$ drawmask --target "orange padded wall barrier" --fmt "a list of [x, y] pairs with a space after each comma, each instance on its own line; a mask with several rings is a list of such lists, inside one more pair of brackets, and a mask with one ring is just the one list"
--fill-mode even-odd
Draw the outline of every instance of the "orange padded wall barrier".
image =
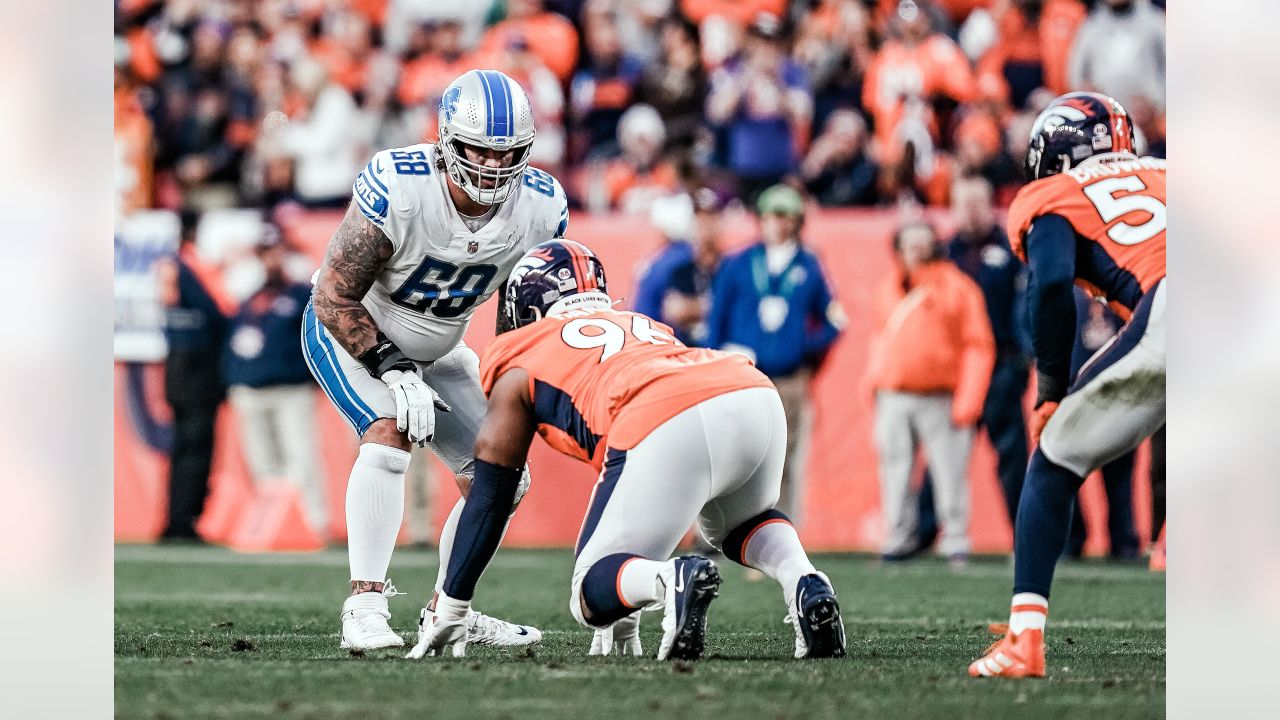
[[[897, 219], [891, 211], [850, 211], [815, 212], [807, 221], [803, 236], [820, 256], [850, 323], [814, 382], [813, 426], [807, 461], [808, 495], [800, 536], [816, 550], [874, 550], [881, 534], [875, 456], [872, 440], [872, 399], [861, 392], [870, 328], [868, 305], [873, 287], [891, 267], [890, 237]], [[570, 546], [575, 540], [594, 480], [589, 467], [552, 452], [538, 439], [530, 459], [534, 481], [504, 541], [512, 546]], [[118, 363], [116, 426], [116, 539], [123, 541], [153, 540], [163, 524], [166, 462], [140, 439], [122, 392], [126, 368]], [[626, 309], [638, 266], [658, 248], [661, 238], [641, 218], [573, 215], [568, 236], [591, 247], [601, 256], [608, 273], [610, 294]], [[975, 446], [970, 469], [973, 515], [971, 531], [975, 551], [1008, 551], [1012, 537], [995, 475], [995, 456], [984, 436]], [[329, 489], [331, 526], [325, 535], [337, 541], [345, 537], [342, 495], [356, 446], [352, 431], [326, 402], [320, 401], [317, 416], [318, 438]], [[341, 214], [323, 213], [299, 217], [287, 230], [290, 238], [317, 261]], [[221, 484], [237, 475], [247, 488], [231, 417], [221, 419], [212, 495], [219, 496]], [[1140, 538], [1147, 538], [1149, 523], [1149, 458], [1145, 448], [1139, 455], [1135, 476], [1135, 514]], [[441, 526], [458, 495], [449, 473], [435, 461], [434, 527]], [[495, 304], [491, 301], [478, 309], [466, 341], [479, 352], [492, 337]], [[1098, 478], [1091, 478], [1084, 488], [1084, 511], [1092, 529], [1105, 527], [1105, 506]], [[726, 245], [737, 248], [755, 234], [753, 218], [744, 214], [726, 219]], [[953, 226], [944, 212], [931, 217], [945, 237]], [[159, 368], [147, 368], [148, 387], [158, 387]], [[1096, 532], [1086, 550], [1094, 553], [1103, 547]], [[157, 416], [165, 411], [153, 398], [150, 406]]]

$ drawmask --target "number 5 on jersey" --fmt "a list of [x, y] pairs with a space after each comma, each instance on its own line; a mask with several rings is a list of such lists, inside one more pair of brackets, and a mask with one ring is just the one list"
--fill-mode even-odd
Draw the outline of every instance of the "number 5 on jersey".
[[[1089, 185], [1082, 190], [1096, 208], [1104, 223], [1108, 223], [1130, 213], [1148, 213], [1151, 217], [1145, 222], [1137, 225], [1120, 222], [1108, 229], [1107, 234], [1112, 241], [1122, 245], [1135, 245], [1148, 240], [1166, 230], [1167, 207], [1159, 199], [1139, 192], [1148, 189], [1141, 179], [1135, 175], [1105, 179]], [[1119, 197], [1115, 193], [1123, 191], [1132, 193]]]
[[[579, 318], [566, 323], [561, 332], [562, 340], [569, 346], [576, 349], [586, 349], [603, 348], [598, 361], [602, 363], [623, 349], [626, 343], [627, 332], [619, 323], [603, 318]], [[654, 328], [649, 318], [639, 315], [632, 315], [630, 333], [636, 340], [656, 345], [677, 343], [674, 338]], [[586, 329], [592, 329], [598, 332], [586, 333]]]

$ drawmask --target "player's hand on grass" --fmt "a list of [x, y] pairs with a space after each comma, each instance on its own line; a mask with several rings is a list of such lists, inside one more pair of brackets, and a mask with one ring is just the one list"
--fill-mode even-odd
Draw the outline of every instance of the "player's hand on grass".
[[396, 415], [397, 429], [407, 433], [409, 440], [423, 446], [433, 438], [435, 426], [435, 411], [449, 412], [451, 408], [440, 399], [439, 395], [420, 378], [416, 372], [397, 370], [389, 370], [380, 377], [391, 390], [396, 403]]
[[419, 641], [405, 657], [412, 659], [420, 659], [427, 656], [445, 656], [445, 648], [452, 648], [452, 657], [464, 657], [468, 638], [467, 616], [470, 609], [470, 601], [455, 600], [442, 593], [437, 598], [436, 606], [425, 626], [420, 629]]
[[639, 633], [640, 611], [619, 620], [607, 627], [596, 630], [592, 642], [589, 655], [607, 655], [615, 653], [621, 656], [632, 655], [640, 657], [643, 653]]

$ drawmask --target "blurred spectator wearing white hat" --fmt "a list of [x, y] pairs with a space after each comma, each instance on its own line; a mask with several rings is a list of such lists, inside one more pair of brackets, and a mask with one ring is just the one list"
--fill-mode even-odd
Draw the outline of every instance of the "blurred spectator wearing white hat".
[[580, 191], [588, 211], [599, 212], [613, 209], [629, 213], [646, 212], [655, 199], [669, 195], [679, 187], [679, 178], [674, 165], [665, 158], [663, 153], [666, 137], [665, 127], [659, 113], [649, 105], [633, 105], [622, 116], [618, 124], [617, 137], [622, 153], [620, 157], [605, 163], [593, 163], [582, 176]]
[[662, 236], [663, 243], [656, 253], [642, 262], [635, 273], [636, 285], [633, 292], [629, 294], [632, 310], [662, 321], [664, 298], [669, 287], [674, 270], [693, 259], [694, 252], [689, 240], [694, 232], [694, 210], [692, 198], [685, 193], [656, 199], [649, 209], [649, 220]]
[[321, 536], [328, 537], [328, 517], [324, 476], [319, 467], [314, 419], [317, 397], [299, 342], [299, 327], [312, 290], [310, 284], [291, 280], [286, 270], [289, 252], [277, 227], [267, 224], [255, 249], [265, 280], [261, 287], [247, 298], [230, 321], [224, 371], [229, 388], [229, 398], [239, 418], [242, 445], [255, 485], [272, 480], [285, 480], [302, 491], [308, 522]]

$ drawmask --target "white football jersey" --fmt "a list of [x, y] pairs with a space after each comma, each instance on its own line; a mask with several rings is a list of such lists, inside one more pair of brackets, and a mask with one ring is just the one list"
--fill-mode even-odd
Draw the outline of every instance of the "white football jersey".
[[437, 169], [435, 144], [422, 144], [378, 152], [354, 181], [353, 196], [363, 214], [382, 229], [393, 245], [395, 251], [363, 301], [378, 326], [410, 358], [428, 363], [442, 357], [461, 341], [475, 308], [500, 288], [519, 258], [533, 245], [564, 235], [568, 221], [567, 199], [563, 188], [553, 176], [532, 166], [526, 169], [516, 188], [484, 226], [471, 233], [448, 194], [445, 174]]

